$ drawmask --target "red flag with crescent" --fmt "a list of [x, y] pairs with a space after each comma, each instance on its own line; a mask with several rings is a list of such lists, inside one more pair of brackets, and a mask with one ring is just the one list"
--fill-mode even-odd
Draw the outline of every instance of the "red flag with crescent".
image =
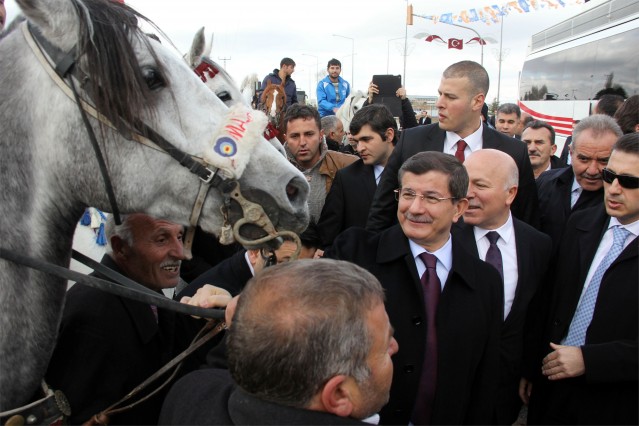
[[430, 35], [424, 39], [427, 42], [431, 42], [435, 41], [443, 43], [447, 43], [439, 36], [435, 35]]
[[455, 49], [462, 50], [463, 48], [463, 39], [448, 38], [448, 48], [450, 49], [454, 48]]
[[472, 43], [475, 42], [479, 43], [481, 45], [485, 45], [487, 44], [485, 40], [479, 37], [474, 37], [467, 41], [466, 44]]

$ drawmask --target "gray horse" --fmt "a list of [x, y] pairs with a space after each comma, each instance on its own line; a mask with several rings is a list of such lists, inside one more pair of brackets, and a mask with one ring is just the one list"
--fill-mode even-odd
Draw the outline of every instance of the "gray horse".
[[[241, 188], [257, 194], [275, 227], [301, 233], [308, 221], [306, 202], [309, 187], [302, 175], [261, 136], [267, 119], [260, 113], [238, 105], [228, 109], [178, 56], [147, 36], [138, 28], [138, 20], [146, 19], [125, 5], [108, 0], [17, 0], [27, 20], [0, 40], [0, 124], [0, 178], [3, 186], [0, 198], [0, 245], [3, 249], [65, 266], [69, 264], [74, 228], [87, 205], [110, 211], [102, 177], [76, 102], [66, 83], [59, 78], [27, 28], [27, 21], [59, 52], [75, 52], [78, 71], [75, 83], [104, 157], [121, 213], [142, 212], [186, 225], [199, 190], [200, 179], [161, 150], [130, 140], [140, 122], [181, 150], [214, 167], [227, 178], [239, 181]], [[0, 412], [23, 405], [36, 393], [54, 346], [66, 289], [64, 280], [0, 259]], [[206, 231], [218, 234], [225, 220], [220, 210], [223, 198], [218, 189], [210, 189], [198, 224]]]

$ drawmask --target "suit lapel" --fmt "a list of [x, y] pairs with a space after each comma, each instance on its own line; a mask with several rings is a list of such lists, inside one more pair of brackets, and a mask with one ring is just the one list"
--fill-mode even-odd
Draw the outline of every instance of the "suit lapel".
[[380, 237], [376, 261], [380, 264], [397, 261], [402, 258], [411, 276], [414, 285], [419, 294], [423, 296], [420, 279], [407, 237], [404, 235], [400, 225], [396, 224], [382, 233]]
[[365, 190], [368, 200], [372, 203], [377, 186], [375, 179], [374, 168], [373, 166], [369, 166], [362, 163], [364, 169], [359, 173], [358, 173], [362, 182], [362, 186]]
[[[578, 249], [579, 253], [579, 264], [580, 278], [579, 282], [583, 285], [603, 235], [609, 223], [610, 218], [606, 214], [603, 204], [600, 209], [596, 209], [595, 214], [586, 217], [576, 224], [576, 228], [581, 232]], [[570, 261], [568, 258], [564, 261]]]

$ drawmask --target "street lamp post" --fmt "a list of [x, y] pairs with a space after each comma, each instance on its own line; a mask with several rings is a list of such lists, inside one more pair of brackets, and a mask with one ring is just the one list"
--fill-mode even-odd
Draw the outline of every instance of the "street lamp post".
[[354, 55], [355, 57], [354, 50], [354, 38], [336, 34], [331, 34], [334, 36], [343, 38], [350, 39], [352, 44], [352, 57], [351, 74], [352, 72], [351, 79], [351, 87], [354, 87]]
[[318, 78], [319, 76], [319, 65], [318, 56], [310, 54], [302, 53], [302, 56], [309, 56], [315, 58], [316, 66], [316, 73], [315, 78]]
[[387, 74], [389, 74], [389, 66], [390, 48], [390, 42], [392, 41], [404, 39], [404, 37], [399, 37], [397, 38], [389, 39], [387, 42], [388, 47], [387, 52]]

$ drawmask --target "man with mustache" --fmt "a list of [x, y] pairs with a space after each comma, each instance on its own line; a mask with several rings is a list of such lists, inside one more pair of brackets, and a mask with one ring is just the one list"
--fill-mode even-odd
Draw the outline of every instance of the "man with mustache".
[[639, 295], [637, 281], [639, 274], [638, 250], [639, 220], [639, 134], [623, 135], [615, 144], [602, 174], [604, 191], [599, 205], [574, 213], [568, 221], [559, 251], [559, 258], [566, 261], [558, 262], [554, 276], [552, 302], [545, 326], [541, 348], [543, 352], [537, 360], [537, 376], [529, 389], [530, 401], [528, 424], [637, 424], [639, 419], [638, 370], [638, 323], [637, 318]]
[[573, 212], [599, 204], [603, 201], [603, 191], [602, 170], [607, 165], [613, 145], [622, 134], [620, 127], [611, 117], [601, 114], [596, 114], [581, 120], [574, 130], [572, 141], [570, 145], [571, 167], [546, 171], [537, 180], [541, 225], [540, 230], [550, 236], [555, 250], [559, 245], [566, 223]]
[[[81, 424], [119, 400], [189, 346], [191, 341], [205, 322], [147, 304], [111, 294], [77, 283], [68, 291], [57, 344], [45, 377], [51, 387], [64, 393], [69, 401], [72, 413], [69, 419], [69, 424]], [[178, 284], [181, 261], [185, 258], [183, 250], [183, 229], [181, 225], [142, 214], [122, 215], [122, 225], [115, 225], [113, 216], [109, 216], [105, 229], [108, 244], [107, 253], [100, 263], [160, 294], [162, 290], [173, 288]], [[110, 424], [157, 424], [160, 408], [167, 390], [163, 390], [142, 404], [110, 418]], [[226, 292], [211, 292], [209, 286], [188, 303], [199, 307], [207, 292], [211, 297], [207, 307], [224, 306], [231, 296]], [[179, 373], [183, 374], [198, 367], [205, 360], [206, 346], [186, 360]]]
[[525, 127], [521, 135], [521, 140], [528, 146], [528, 153], [533, 170], [534, 175], [536, 180], [544, 171], [566, 167], [558, 157], [554, 155], [556, 151], [557, 147], [555, 143], [555, 131], [553, 127], [546, 122], [539, 120], [532, 120]]
[[512, 216], [510, 206], [517, 192], [518, 172], [516, 165], [510, 156], [498, 150], [484, 149], [478, 151], [464, 163], [469, 176], [468, 207], [463, 216], [464, 221], [453, 226], [453, 236], [465, 245], [469, 252], [494, 266], [503, 277], [504, 299], [504, 320], [501, 335], [500, 352], [499, 389], [495, 396], [496, 403], [493, 424], [513, 424], [516, 420], [522, 404], [519, 394], [520, 377], [531, 376], [524, 369], [525, 347], [527, 324], [532, 324], [539, 313], [538, 299], [542, 285], [546, 280], [552, 244], [548, 236]]
[[365, 268], [378, 278], [387, 293], [386, 308], [395, 330], [395, 336], [401, 349], [393, 358], [394, 372], [389, 402], [381, 411], [381, 424], [491, 424], [493, 420], [493, 406], [499, 378], [499, 343], [503, 312], [503, 288], [499, 274], [494, 268], [470, 254], [450, 232], [452, 224], [460, 219], [467, 207], [468, 174], [460, 162], [452, 155], [435, 152], [421, 152], [408, 159], [399, 170], [400, 187], [395, 190], [398, 201], [397, 218], [400, 223], [378, 233], [353, 226], [340, 234], [324, 256], [353, 262]]

